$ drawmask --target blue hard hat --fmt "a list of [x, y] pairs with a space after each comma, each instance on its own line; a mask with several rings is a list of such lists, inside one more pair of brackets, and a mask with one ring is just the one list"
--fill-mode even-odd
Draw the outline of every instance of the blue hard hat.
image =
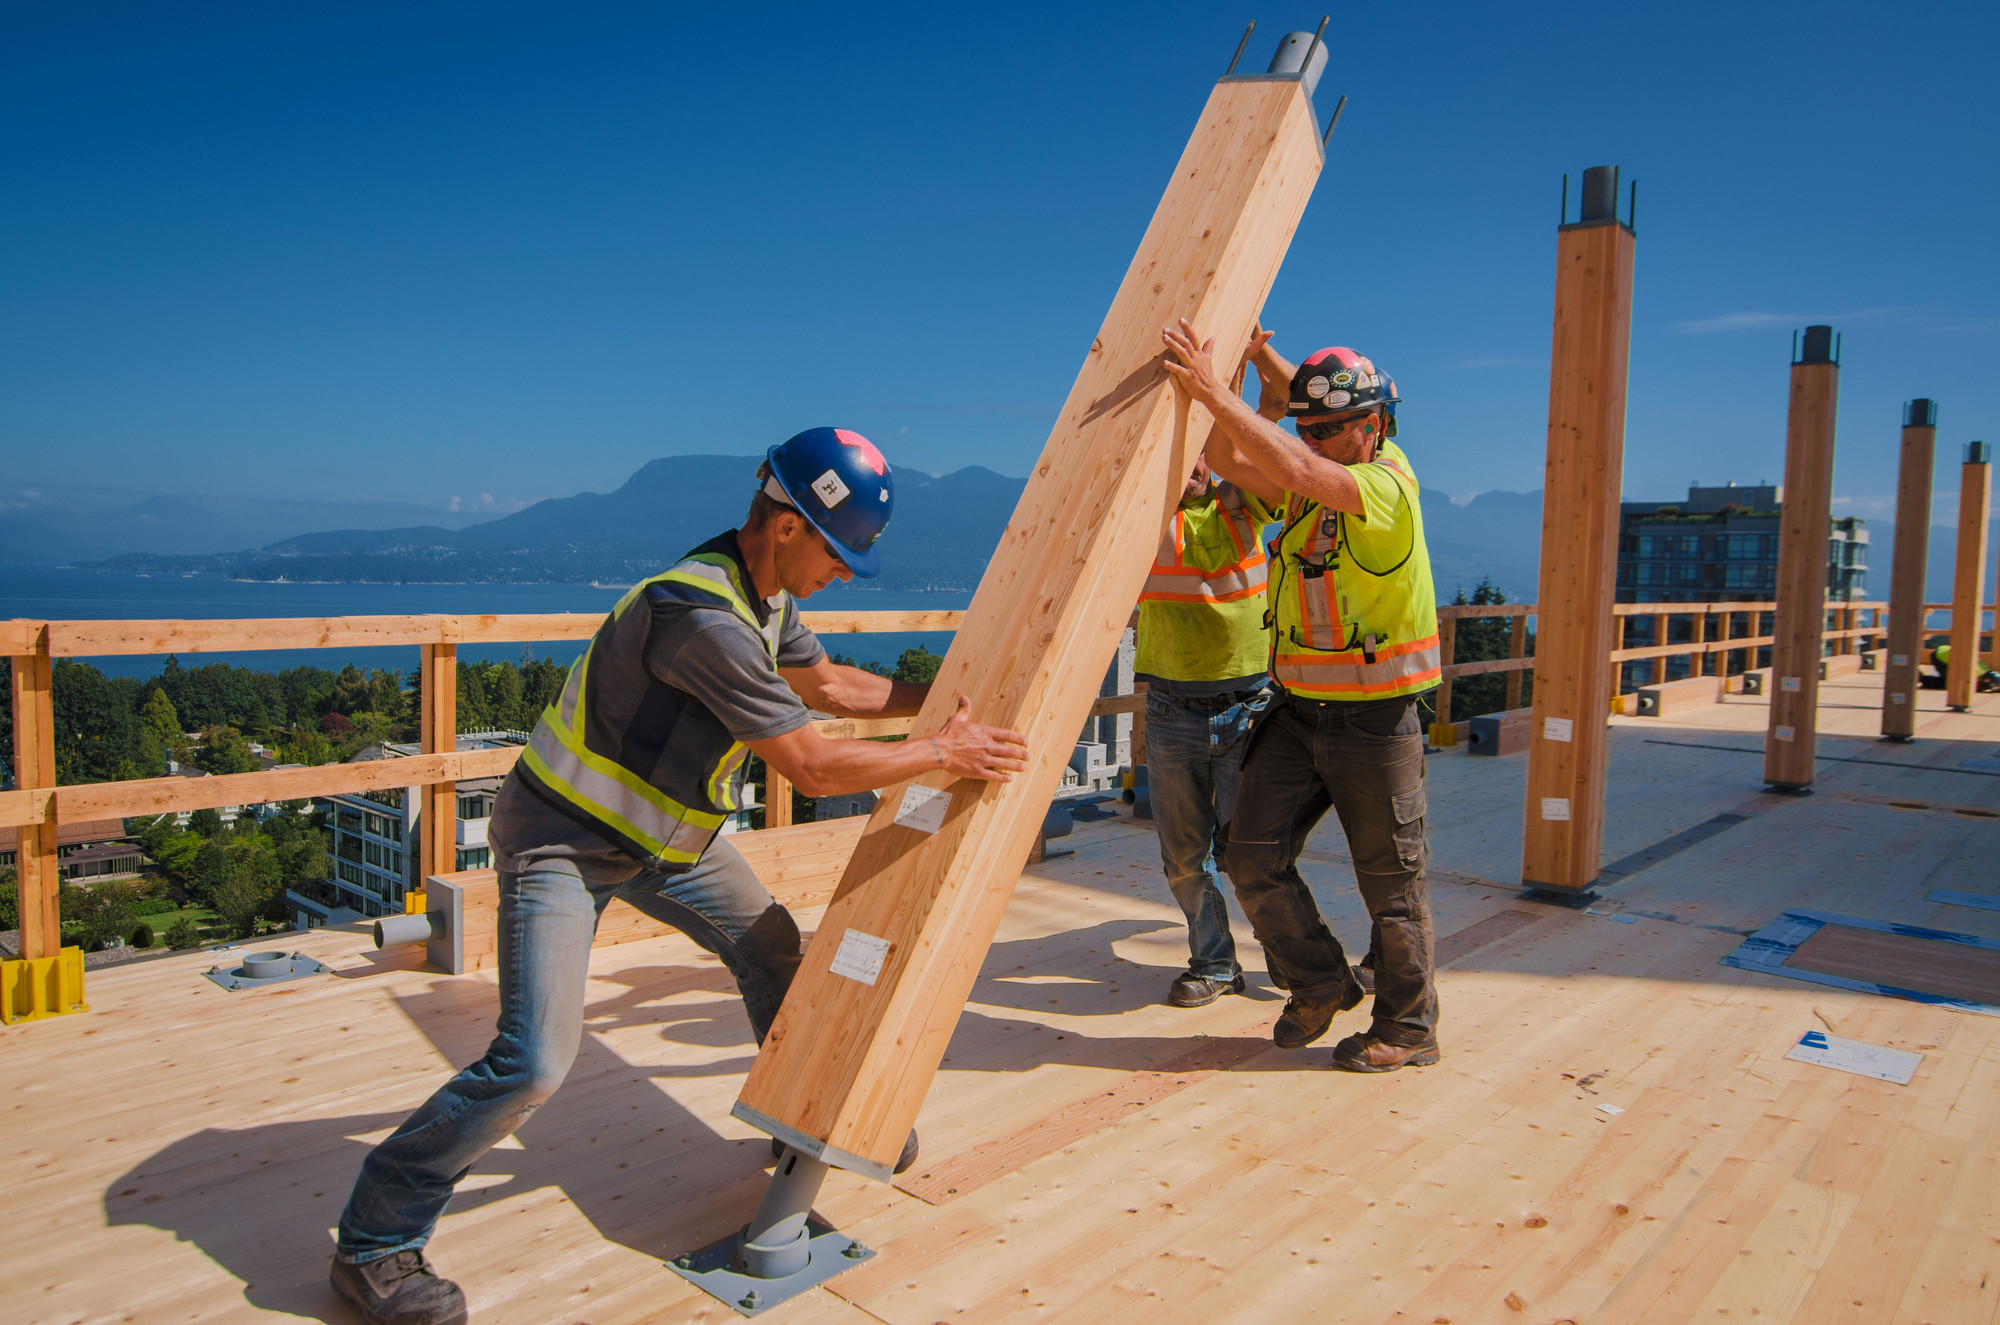
[[874, 578], [881, 565], [874, 546], [887, 524], [893, 507], [893, 483], [888, 463], [876, 446], [858, 432], [822, 426], [801, 432], [766, 452], [770, 474], [795, 508], [822, 534], [857, 577]]

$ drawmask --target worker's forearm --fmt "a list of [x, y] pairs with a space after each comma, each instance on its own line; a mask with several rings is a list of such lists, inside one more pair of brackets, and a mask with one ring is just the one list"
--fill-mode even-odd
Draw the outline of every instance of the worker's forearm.
[[1359, 486], [1345, 465], [1316, 455], [1272, 421], [1255, 412], [1239, 398], [1229, 397], [1216, 403], [1217, 427], [1226, 431], [1244, 459], [1284, 491], [1299, 494], [1334, 510], [1358, 514], [1362, 509]]
[[837, 716], [858, 718], [915, 716], [920, 710], [929, 690], [929, 685], [899, 681], [857, 668], [840, 666], [818, 699], [822, 707]]
[[808, 748], [812, 753], [794, 769], [779, 768], [805, 794], [813, 797], [844, 794], [879, 788], [941, 768], [941, 760], [930, 737], [914, 736], [899, 742], [852, 739], [823, 740]]

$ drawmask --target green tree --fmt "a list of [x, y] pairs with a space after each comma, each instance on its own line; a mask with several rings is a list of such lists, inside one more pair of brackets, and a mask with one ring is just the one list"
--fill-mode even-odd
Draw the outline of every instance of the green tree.
[[18, 889], [18, 876], [16, 866], [0, 867], [0, 930], [14, 930], [19, 928]]
[[108, 678], [94, 666], [59, 658], [52, 669], [57, 779], [60, 784], [118, 780], [121, 773], [137, 768], [143, 760], [142, 729], [134, 710], [138, 684], [130, 678]]
[[212, 774], [231, 774], [258, 771], [260, 763], [237, 728], [227, 725], [216, 725], [204, 729], [202, 743], [193, 758], [197, 766]]
[[58, 900], [66, 938], [87, 951], [119, 943], [137, 925], [139, 898], [135, 889], [123, 883], [105, 882], [89, 887], [66, 883], [59, 887]]
[[924, 644], [916, 648], [905, 650], [900, 654], [893, 676], [896, 681], [923, 684], [934, 682], [943, 661], [942, 656], [930, 652]]
[[281, 890], [275, 880], [275, 860], [259, 859], [257, 853], [248, 853], [232, 862], [227, 878], [216, 890], [210, 905], [235, 937], [247, 937], [254, 933], [257, 921], [271, 905]]
[[166, 931], [165, 938], [168, 948], [176, 950], [186, 950], [198, 947], [201, 941], [199, 928], [190, 917], [184, 915], [177, 918]]
[[206, 807], [192, 812], [187, 825], [187, 831], [205, 838], [218, 837], [223, 831], [224, 825], [218, 810]]
[[294, 731], [289, 738], [277, 747], [281, 761], [314, 766], [338, 762], [339, 751], [332, 741], [321, 731], [310, 728], [299, 728]]
[[187, 891], [197, 902], [212, 906], [215, 893], [228, 879], [230, 871], [230, 857], [221, 840], [211, 837], [203, 842], [194, 857], [187, 878]]
[[[1499, 616], [1459, 619], [1456, 628], [1453, 657], [1444, 661], [1462, 663], [1503, 659], [1510, 656], [1512, 617]], [[1475, 716], [1501, 711], [1506, 705], [1506, 673], [1491, 673], [1458, 679], [1454, 683], [1449, 721], [1460, 722]], [[1498, 605], [1507, 603], [1506, 594], [1484, 578], [1469, 599], [1460, 589], [1452, 605]], [[1524, 680], [1523, 705], [1530, 699], [1532, 672]]]

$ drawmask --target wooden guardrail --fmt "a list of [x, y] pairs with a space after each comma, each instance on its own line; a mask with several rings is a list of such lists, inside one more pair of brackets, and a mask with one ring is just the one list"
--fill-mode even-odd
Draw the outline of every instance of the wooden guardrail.
[[[505, 774], [519, 749], [456, 751], [456, 651], [463, 644], [588, 640], [602, 621], [601, 613], [578, 614], [446, 615], [208, 620], [0, 620], [0, 653], [12, 658], [16, 790], [0, 792], [0, 826], [22, 829], [18, 860], [23, 956], [47, 957], [58, 951], [56, 824], [63, 821], [123, 818], [398, 787], [420, 787], [420, 878], [454, 866], [457, 781]], [[56, 786], [51, 660], [60, 658], [416, 645], [421, 652], [420, 754], [409, 758], [226, 775]], [[1736, 614], [1772, 612], [1770, 603], [1618, 604], [1613, 611], [1625, 621], [1641, 616], [1657, 618], [1656, 639], [1665, 637], [1665, 618], [1684, 616], [1698, 621], [1694, 642], [1622, 648], [1609, 655], [1611, 666], [1650, 658], [1663, 679], [1667, 657], [1764, 647], [1769, 636], [1730, 636]], [[1447, 714], [1454, 679], [1506, 672], [1508, 708], [1519, 707], [1522, 674], [1535, 665], [1525, 648], [1532, 604], [1446, 605], [1439, 609], [1441, 646], [1450, 659], [1461, 620], [1498, 617], [1511, 618], [1509, 657], [1445, 665], [1437, 702]], [[820, 634], [949, 631], [960, 626], [961, 611], [802, 612], [803, 623]], [[1827, 637], [1844, 653], [1860, 638], [1884, 631], [1884, 603], [1830, 604]], [[906, 735], [911, 720], [838, 720], [817, 724], [828, 736]], [[772, 773], [766, 786], [768, 827], [790, 823], [790, 788]], [[1090, 709], [1093, 716], [1130, 712], [1143, 722], [1143, 694], [1101, 698]], [[1719, 637], [1704, 639], [1708, 617], [1725, 617]], [[1926, 617], [1949, 604], [1926, 604]]]
[[[455, 864], [456, 782], [505, 774], [520, 750], [456, 750], [456, 651], [460, 644], [574, 641], [589, 639], [604, 619], [601, 613], [192, 620], [0, 620], [0, 651], [11, 659], [15, 790], [0, 792], [0, 826], [21, 829], [17, 859], [23, 958], [53, 957], [60, 947], [56, 829], [59, 822], [131, 817], [397, 787], [419, 787], [420, 877], [450, 871]], [[404, 759], [191, 778], [171, 778], [56, 786], [51, 660], [61, 658], [417, 645], [421, 652], [420, 754]], [[804, 624], [822, 634], [956, 630], [964, 614], [957, 611], [802, 612]]]

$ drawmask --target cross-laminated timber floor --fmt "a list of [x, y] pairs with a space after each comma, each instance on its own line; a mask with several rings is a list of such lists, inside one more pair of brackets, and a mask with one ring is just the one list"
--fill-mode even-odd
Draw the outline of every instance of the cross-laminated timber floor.
[[[1925, 902], [1932, 889], [2000, 894], [2000, 777], [1975, 762], [2000, 756], [2000, 696], [1967, 715], [1927, 714], [1916, 746], [1872, 742], [1877, 691], [1864, 673], [1825, 688], [1819, 794], [1801, 800], [1760, 794], [1762, 705], [1743, 698], [1670, 723], [1615, 719], [1606, 858], [1630, 870], [1599, 906], [1633, 925], [1516, 899], [1523, 759], [1433, 755], [1434, 895], [1442, 944], [1443, 1063], [1373, 1079], [1326, 1071], [1327, 1044], [1286, 1054], [1255, 1042], [1281, 1004], [1268, 988], [1187, 1013], [1157, 1003], [1185, 951], [1147, 828], [1124, 818], [1078, 828], [1075, 853], [1029, 870], [922, 1117], [925, 1161], [906, 1180], [934, 1200], [836, 1173], [819, 1209], [883, 1255], [770, 1315], [776, 1321], [1653, 1321], [1993, 1321], [2000, 1306], [2000, 1021], [1720, 967], [1740, 936], [1791, 904], [2000, 938], [2000, 913]], [[1, 1313], [10, 1323], [350, 1318], [322, 1287], [330, 1226], [362, 1153], [489, 1034], [493, 981], [379, 963], [357, 935], [322, 932], [300, 943], [337, 973], [257, 994], [227, 994], [198, 976], [210, 959], [187, 956], [91, 975], [92, 1013], [0, 1030]], [[597, 952], [585, 1048], [565, 1089], [467, 1181], [433, 1248], [439, 1267], [468, 1284], [478, 1322], [658, 1322], [733, 1318], [660, 1264], [741, 1222], [764, 1184], [765, 1142], [727, 1115], [752, 1050], [725, 973], [683, 939], [666, 936]], [[1786, 1060], [1785, 1051], [1813, 1028], [1925, 1054], [1907, 1088]], [[1364, 937], [1337, 830], [1325, 828], [1306, 866], [1343, 938]]]

